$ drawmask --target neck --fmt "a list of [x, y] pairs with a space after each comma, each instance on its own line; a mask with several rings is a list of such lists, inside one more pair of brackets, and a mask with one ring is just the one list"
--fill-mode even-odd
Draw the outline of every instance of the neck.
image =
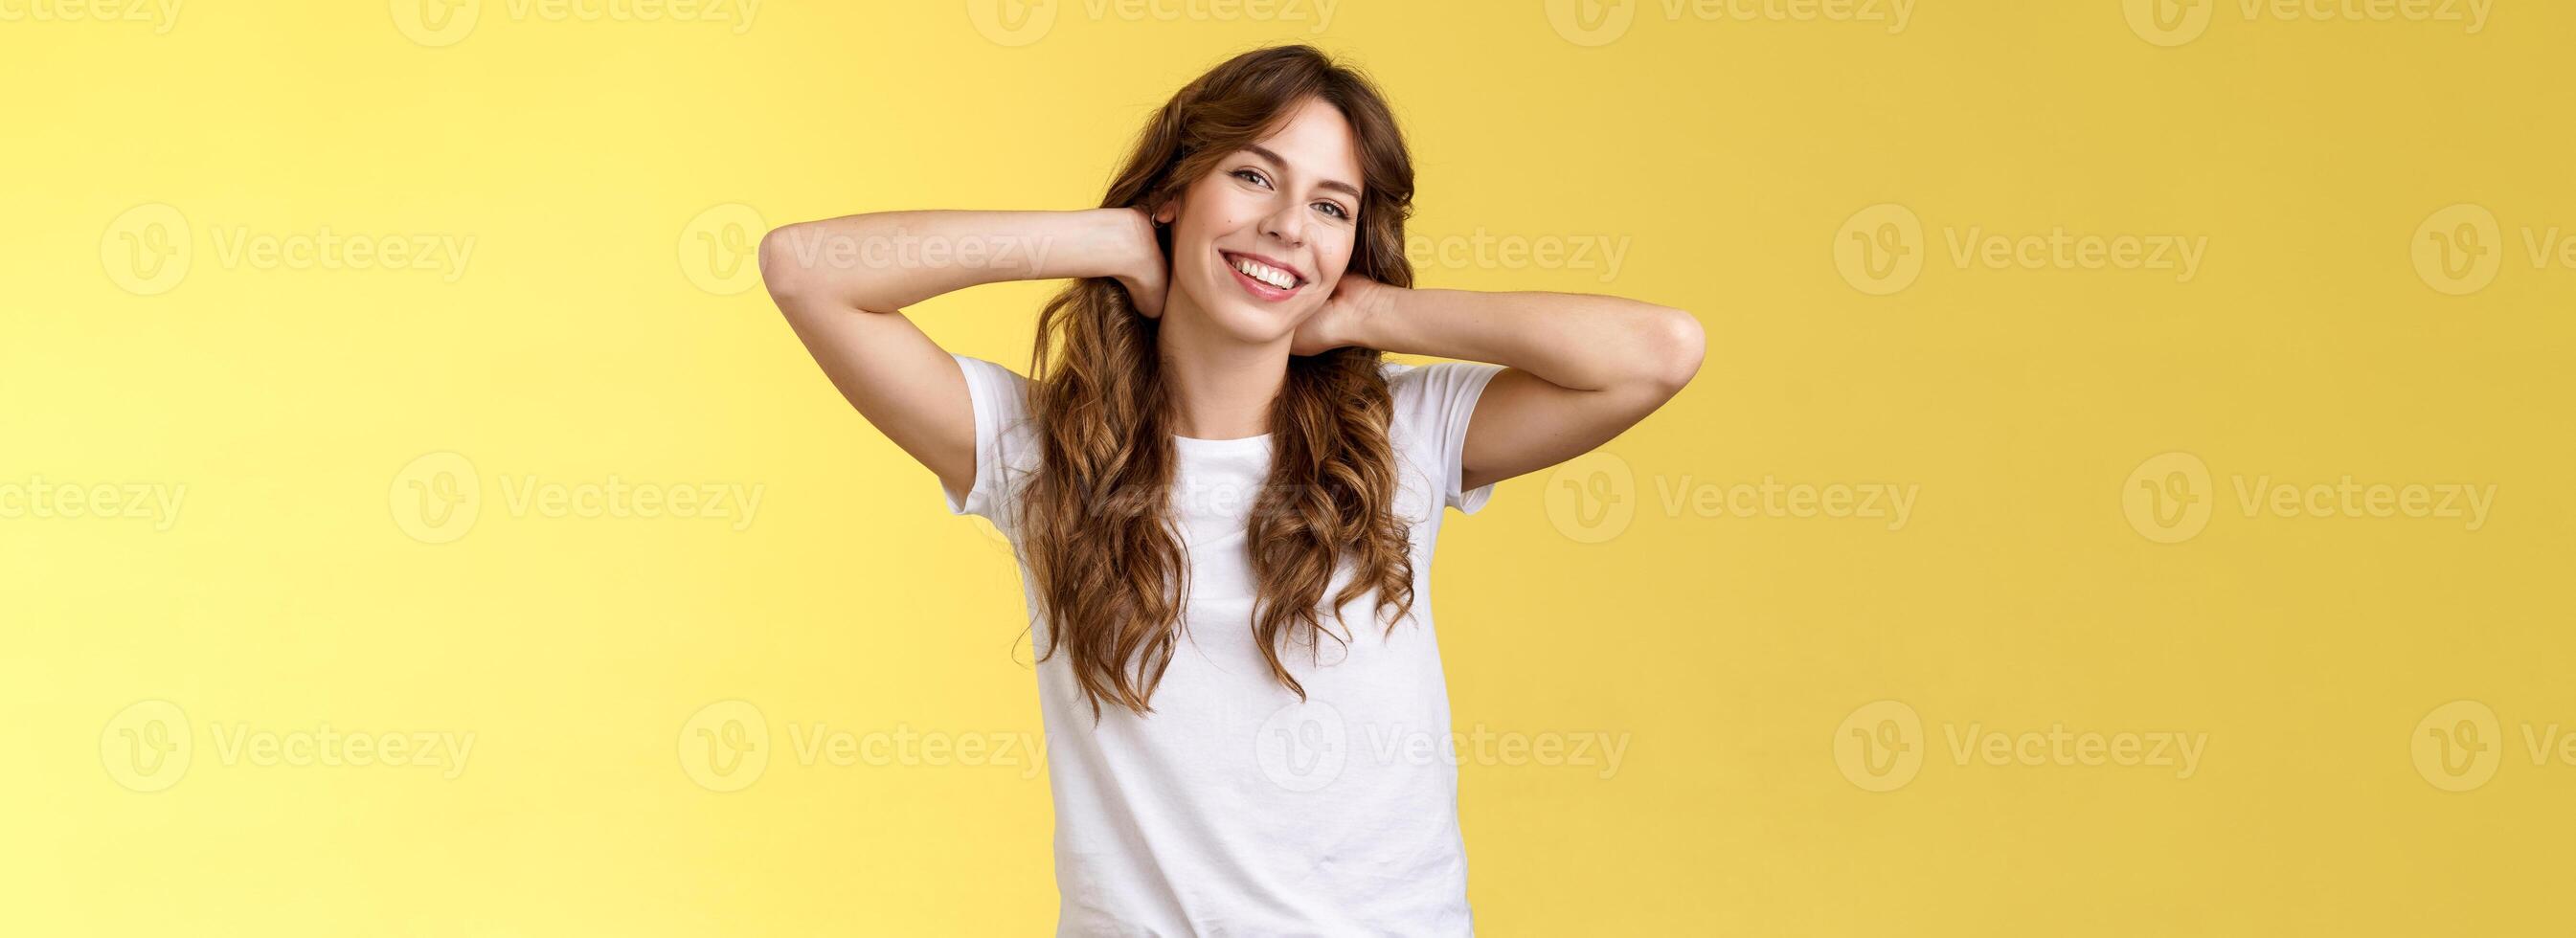
[[1184, 437], [1219, 440], [1258, 436], [1269, 432], [1271, 406], [1284, 386], [1290, 339], [1262, 345], [1249, 345], [1215, 330], [1204, 315], [1194, 310], [1176, 308], [1182, 301], [1175, 290], [1172, 305], [1167, 307], [1159, 325], [1157, 341], [1164, 376], [1171, 389], [1175, 432]]

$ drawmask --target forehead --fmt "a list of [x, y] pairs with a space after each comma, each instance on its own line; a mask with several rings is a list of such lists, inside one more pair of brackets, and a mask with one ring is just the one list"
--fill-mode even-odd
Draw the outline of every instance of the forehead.
[[1354, 131], [1339, 109], [1320, 99], [1309, 99], [1292, 109], [1277, 128], [1254, 144], [1278, 156], [1286, 165], [1281, 168], [1307, 186], [1337, 181], [1356, 190], [1363, 183]]

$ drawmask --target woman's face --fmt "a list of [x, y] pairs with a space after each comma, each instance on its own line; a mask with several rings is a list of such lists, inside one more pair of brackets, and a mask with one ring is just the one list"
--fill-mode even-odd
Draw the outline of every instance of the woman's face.
[[1277, 132], [1225, 157], [1213, 172], [1188, 186], [1177, 205], [1164, 207], [1156, 217], [1172, 224], [1172, 290], [1183, 315], [1202, 315], [1219, 331], [1250, 344], [1282, 341], [1325, 303], [1348, 264], [1357, 237], [1362, 179], [1353, 131], [1338, 109], [1317, 98], [1297, 106]]

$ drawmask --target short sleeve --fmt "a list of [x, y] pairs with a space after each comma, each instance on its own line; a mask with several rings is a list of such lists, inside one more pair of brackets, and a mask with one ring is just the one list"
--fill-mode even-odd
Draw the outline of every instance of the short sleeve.
[[1388, 379], [1396, 423], [1408, 433], [1412, 448], [1438, 487], [1443, 503], [1469, 515], [1478, 511], [1491, 496], [1492, 483], [1462, 492], [1463, 447], [1474, 409], [1485, 387], [1503, 368], [1498, 365], [1468, 362], [1441, 362], [1422, 366], [1388, 365]]
[[1036, 452], [1026, 404], [1027, 379], [998, 364], [982, 359], [952, 354], [965, 377], [975, 425], [975, 465], [972, 486], [963, 498], [941, 486], [948, 508], [954, 514], [983, 516], [1005, 531], [1011, 530], [1013, 512], [1007, 510], [1015, 499]]

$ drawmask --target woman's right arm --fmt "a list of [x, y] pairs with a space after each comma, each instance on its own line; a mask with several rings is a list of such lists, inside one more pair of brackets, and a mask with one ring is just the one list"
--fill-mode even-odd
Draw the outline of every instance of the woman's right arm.
[[867, 420], [959, 494], [971, 489], [976, 469], [974, 421], [964, 377], [955, 361], [900, 312], [909, 305], [970, 286], [998, 281], [1109, 276], [1120, 280], [1141, 308], [1158, 314], [1168, 274], [1148, 218], [1138, 210], [1114, 208], [1073, 211], [904, 211], [867, 214], [790, 225], [768, 232], [760, 245], [759, 264], [767, 290], [827, 377]]

